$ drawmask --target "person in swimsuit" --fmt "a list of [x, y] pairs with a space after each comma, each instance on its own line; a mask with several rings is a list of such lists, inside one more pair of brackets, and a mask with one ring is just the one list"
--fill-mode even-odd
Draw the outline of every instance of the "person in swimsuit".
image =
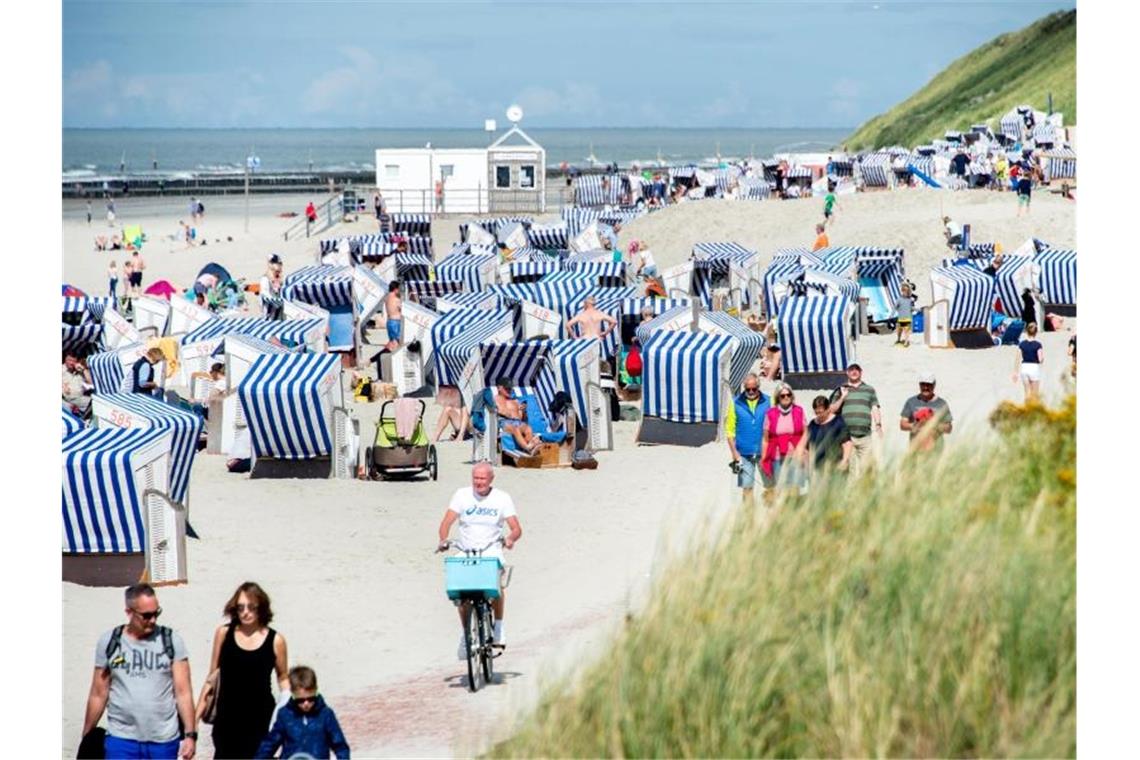
[[394, 280], [389, 285], [389, 292], [385, 299], [386, 328], [389, 341], [386, 347], [390, 351], [394, 351], [400, 342], [402, 327], [402, 303], [399, 292], [399, 282]]

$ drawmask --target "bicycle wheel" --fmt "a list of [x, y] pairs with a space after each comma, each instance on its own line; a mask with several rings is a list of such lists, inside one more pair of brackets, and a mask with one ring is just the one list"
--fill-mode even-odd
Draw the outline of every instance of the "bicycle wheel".
[[477, 664], [478, 652], [475, 642], [477, 619], [474, 608], [475, 603], [468, 603], [463, 626], [465, 637], [467, 661], [467, 670], [469, 681], [469, 689], [472, 693], [478, 690], [478, 684], [475, 678], [481, 667]]
[[490, 604], [485, 601], [480, 604], [479, 623], [479, 646], [484, 683], [490, 685], [493, 681], [493, 654], [491, 644], [493, 632], [493, 613]]

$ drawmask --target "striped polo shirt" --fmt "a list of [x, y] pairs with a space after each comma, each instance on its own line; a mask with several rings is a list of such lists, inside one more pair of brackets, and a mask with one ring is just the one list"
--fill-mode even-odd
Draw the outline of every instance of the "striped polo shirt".
[[[852, 437], [861, 438], [870, 435], [873, 423], [871, 408], [880, 405], [875, 389], [866, 382], [861, 382], [858, 387], [850, 389], [841, 409], [840, 414], [849, 430]], [[830, 398], [833, 403], [839, 398], [841, 390], [837, 389]]]

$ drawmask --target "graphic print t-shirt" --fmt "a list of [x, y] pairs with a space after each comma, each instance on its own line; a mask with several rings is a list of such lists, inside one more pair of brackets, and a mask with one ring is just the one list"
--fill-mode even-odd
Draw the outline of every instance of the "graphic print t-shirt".
[[[478, 497], [471, 486], [456, 490], [449, 505], [449, 510], [458, 514], [459, 532], [459, 539], [463, 548], [472, 549], [480, 549], [500, 537], [507, 518], [516, 516], [515, 506], [509, 494], [494, 487], [486, 497]], [[486, 551], [488, 555], [495, 554], [500, 547], [496, 546]]]
[[[120, 641], [120, 647], [107, 659], [106, 652], [112, 633], [110, 629], [100, 637], [96, 646], [95, 667], [109, 668], [111, 675], [109, 698], [107, 706], [107, 731], [112, 736], [139, 741], [166, 742], [179, 737], [179, 727], [173, 688], [172, 662], [165, 652], [161, 636], [157, 631], [146, 639], [135, 639], [124, 631]], [[181, 636], [173, 631], [171, 635], [175, 660], [186, 660], [188, 654]]]

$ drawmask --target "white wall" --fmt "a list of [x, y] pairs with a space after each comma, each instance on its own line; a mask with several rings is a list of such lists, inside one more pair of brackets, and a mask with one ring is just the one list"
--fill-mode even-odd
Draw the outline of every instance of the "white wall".
[[[487, 153], [485, 149], [380, 149], [376, 150], [376, 162], [377, 186], [383, 194], [390, 212], [409, 212], [418, 213], [435, 211], [434, 187], [441, 174], [441, 167], [451, 165], [454, 173], [444, 181], [444, 212], [476, 213], [487, 210]], [[388, 177], [388, 166], [398, 166], [398, 177]]]

